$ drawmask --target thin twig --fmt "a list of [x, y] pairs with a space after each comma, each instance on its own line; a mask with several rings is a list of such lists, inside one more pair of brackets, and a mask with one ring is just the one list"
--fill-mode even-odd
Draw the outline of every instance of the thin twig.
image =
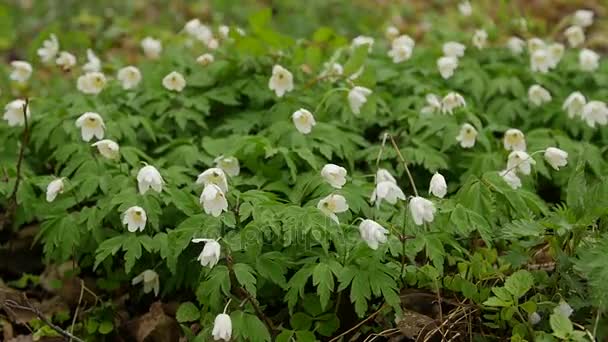
[[334, 342], [338, 340], [342, 337], [354, 331], [372, 319], [376, 316], [385, 308], [386, 304], [384, 302], [377, 311], [373, 313], [363, 320], [351, 328], [337, 336], [328, 341], [330, 342]]
[[392, 145], [396, 151], [397, 154], [400, 160], [403, 164], [408, 177], [411, 185], [414, 191], [415, 196], [418, 197], [419, 195], [414, 181], [411, 173], [409, 169], [406, 161], [396, 143], [392, 135], [389, 135], [390, 140]]
[[[81, 288], [78, 303], [76, 308], [75, 311], [70, 330], [70, 334], [71, 332], [73, 335], [74, 330], [74, 327], [78, 316], [81, 303], [83, 298], [84, 292], [84, 282], [81, 278], [80, 282]], [[72, 338], [70, 336], [70, 342], [72, 341]]]

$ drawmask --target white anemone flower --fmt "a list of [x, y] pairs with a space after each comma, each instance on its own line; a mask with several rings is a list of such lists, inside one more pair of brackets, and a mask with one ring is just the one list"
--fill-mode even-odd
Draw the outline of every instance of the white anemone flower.
[[214, 184], [209, 184], [205, 186], [203, 191], [199, 199], [199, 201], [203, 206], [205, 213], [216, 217], [220, 216], [223, 211], [228, 211], [228, 205], [227, 200], [224, 193], [221, 188]]
[[226, 341], [230, 341], [232, 334], [232, 324], [230, 316], [225, 313], [218, 314], [215, 319], [214, 324], [212, 331], [212, 335], [215, 341], [221, 340]]
[[348, 205], [345, 198], [341, 195], [335, 194], [330, 194], [318, 202], [317, 207], [320, 211], [331, 219], [339, 225], [339, 220], [336, 214], [344, 212], [348, 210]]
[[372, 90], [364, 87], [358, 86], [354, 86], [349, 92], [347, 97], [351, 111], [355, 114], [360, 114], [362, 106], [368, 101], [368, 96], [372, 94]]
[[323, 166], [321, 171], [321, 175], [325, 181], [335, 188], [340, 189], [343, 187], [346, 182], [347, 170], [340, 166], [333, 164], [327, 164]]
[[86, 72], [99, 72], [101, 69], [101, 63], [100, 59], [96, 56], [93, 50], [89, 49], [88, 48], [86, 52], [87, 54], [87, 63], [83, 66], [83, 70]]
[[535, 105], [536, 106], [541, 106], [542, 104], [550, 102], [552, 99], [552, 97], [548, 90], [537, 84], [535, 84], [530, 87], [528, 91], [528, 95], [529, 101]]
[[413, 220], [416, 225], [422, 225], [426, 222], [430, 223], [434, 220], [434, 216], [436, 209], [433, 203], [429, 200], [422, 197], [416, 196], [411, 199], [409, 203], [409, 208], [412, 215]]
[[59, 52], [59, 42], [55, 34], [51, 34], [47, 40], [43, 41], [43, 46], [37, 50], [37, 54], [41, 59], [43, 63], [49, 63], [55, 60], [56, 56]]
[[202, 266], [207, 266], [212, 269], [218, 262], [220, 258], [221, 250], [221, 246], [217, 240], [213, 239], [200, 238], [196, 238], [191, 240], [194, 243], [204, 242], [205, 244], [201, 253], [198, 258]]
[[158, 296], [160, 289], [160, 281], [158, 273], [153, 270], [148, 269], [144, 271], [132, 279], [132, 285], [136, 285], [143, 282], [143, 292], [146, 294], [154, 291], [154, 296]]
[[206, 186], [210, 184], [213, 184], [219, 187], [222, 192], [228, 192], [228, 187], [227, 178], [222, 168], [214, 167], [216, 168], [210, 168], [201, 173], [198, 177], [196, 181], [197, 184], [202, 184]]
[[566, 110], [569, 118], [573, 118], [581, 115], [584, 107], [587, 102], [585, 96], [581, 92], [575, 91], [569, 95], [566, 99], [563, 104], [562, 109]]
[[125, 211], [123, 218], [123, 224], [126, 225], [129, 232], [143, 231], [145, 227], [147, 220], [147, 216], [145, 211], [142, 207], [136, 206], [132, 206]]
[[439, 198], [444, 198], [447, 193], [447, 184], [445, 179], [444, 176], [437, 172], [435, 172], [435, 173], [431, 179], [429, 189], [429, 193]]
[[499, 174], [503, 179], [511, 188], [515, 190], [522, 187], [521, 179], [519, 178], [514, 170], [505, 169], [505, 170], [499, 172]]
[[442, 78], [447, 79], [451, 78], [454, 74], [454, 71], [457, 69], [458, 65], [458, 59], [455, 57], [449, 56], [445, 56], [440, 58], [437, 60], [437, 65], [439, 72], [442, 77]]
[[177, 92], [181, 92], [186, 86], [186, 81], [184, 77], [181, 73], [174, 71], [165, 76], [162, 81], [162, 85], [168, 90]]
[[522, 131], [515, 129], [508, 129], [504, 135], [503, 142], [504, 148], [508, 151], [512, 150], [515, 151], [526, 151], [526, 144], [525, 137]]
[[278, 64], [273, 67], [271, 76], [269, 80], [268, 86], [270, 90], [274, 91], [277, 97], [281, 97], [285, 95], [285, 93], [292, 91], [294, 89], [293, 76], [291, 72]]
[[315, 118], [311, 112], [305, 109], [300, 109], [292, 114], [292, 120], [296, 128], [299, 132], [303, 134], [307, 134], [311, 133], [312, 129], [316, 124]]
[[600, 55], [593, 51], [588, 49], [582, 49], [579, 54], [579, 65], [581, 70], [587, 72], [592, 72], [598, 69], [599, 65]]
[[589, 101], [583, 108], [581, 117], [590, 127], [594, 128], [596, 124], [602, 125], [606, 125], [608, 122], [608, 108], [605, 102], [599, 101]]
[[214, 159], [215, 166], [221, 169], [229, 176], [233, 177], [239, 175], [240, 171], [240, 166], [239, 161], [236, 157], [232, 156], [227, 156], [221, 155]]
[[365, 219], [360, 223], [359, 228], [360, 233], [361, 237], [368, 245], [371, 249], [376, 250], [380, 244], [385, 243], [387, 240], [386, 234], [388, 234], [388, 230], [383, 227], [378, 223], [374, 221], [369, 219]]
[[119, 159], [120, 156], [119, 151], [119, 145], [112, 140], [108, 139], [104, 139], [96, 142], [91, 145], [97, 148], [100, 154], [104, 157], [108, 159], [115, 160]]
[[77, 81], [77, 86], [78, 90], [86, 94], [97, 94], [101, 92], [104, 88], [106, 84], [106, 78], [104, 74], [99, 72], [91, 72], [80, 76]]
[[383, 200], [393, 205], [397, 203], [398, 200], [405, 200], [405, 196], [403, 192], [399, 186], [395, 182], [388, 180], [390, 181], [383, 181], [377, 182], [376, 186], [370, 198], [370, 201], [378, 206], [380, 205]]
[[164, 182], [163, 178], [159, 172], [154, 166], [150, 165], [146, 165], [140, 169], [137, 174], [138, 188], [140, 194], [143, 195], [151, 188], [158, 193], [161, 193]]
[[26, 101], [21, 99], [17, 99], [12, 101], [5, 105], [3, 119], [7, 121], [8, 125], [12, 127], [25, 125], [26, 115], [29, 120], [30, 116], [30, 108], [29, 104], [25, 109], [25, 116], [24, 113], [24, 108], [26, 105]]
[[465, 45], [458, 42], [451, 41], [443, 44], [442, 49], [444, 55], [448, 57], [454, 57], [458, 58], [463, 57], [465, 53], [466, 47]]
[[10, 63], [12, 68], [9, 78], [14, 81], [21, 83], [26, 83], [33, 73], [33, 69], [30, 63], [23, 61], [16, 60]]
[[50, 182], [47, 186], [46, 195], [46, 199], [48, 203], [53, 202], [56, 198], [58, 194], [62, 193], [64, 189], [64, 185], [63, 178], [57, 178]]
[[137, 67], [133, 66], [128, 66], [120, 69], [117, 74], [117, 78], [121, 83], [123, 89], [127, 90], [135, 88], [139, 84], [142, 79], [141, 73]]
[[76, 121], [76, 125], [81, 131], [81, 136], [84, 141], [88, 142], [94, 137], [100, 140], [104, 137], [105, 124], [102, 118], [98, 113], [90, 112], [86, 112], [81, 115]]
[[524, 175], [528, 175], [531, 173], [531, 169], [532, 165], [536, 164], [536, 161], [532, 158], [526, 152], [522, 151], [513, 151], [508, 155], [507, 168], [509, 170], [513, 170], [520, 173]]
[[462, 148], [470, 148], [474, 146], [476, 142], [476, 140], [478, 133], [474, 126], [468, 123], [464, 123], [461, 127], [459, 134], [456, 138]]
[[162, 44], [160, 40], [155, 39], [151, 37], [146, 37], [140, 43], [146, 57], [153, 59], [155, 59], [159, 58], [162, 51]]
[[568, 153], [567, 152], [555, 147], [550, 147], [545, 150], [544, 157], [547, 162], [556, 170], [559, 170], [560, 167], [565, 167], [567, 164]]

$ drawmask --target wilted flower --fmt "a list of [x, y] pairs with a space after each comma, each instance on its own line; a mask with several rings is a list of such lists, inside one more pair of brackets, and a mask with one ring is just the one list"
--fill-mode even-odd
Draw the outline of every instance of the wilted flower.
[[507, 42], [507, 46], [508, 48], [513, 54], [518, 55], [522, 53], [526, 44], [525, 41], [518, 37], [510, 37], [508, 41]]
[[445, 56], [450, 57], [463, 57], [466, 49], [466, 46], [460, 43], [451, 41], [452, 42], [447, 42], [443, 44], [442, 50]]
[[555, 68], [557, 66], [564, 54], [565, 48], [563, 44], [557, 43], [553, 43], [547, 47], [548, 55], [549, 53], [550, 62], [550, 66], [551, 68]]
[[31, 76], [33, 70], [31, 64], [25, 61], [13, 61], [9, 64], [11, 64], [12, 70], [9, 76], [11, 80], [21, 83], [25, 83]]
[[370, 201], [378, 206], [379, 206], [383, 199], [384, 200], [391, 204], [396, 204], [399, 199], [405, 200], [405, 196], [403, 192], [394, 180], [377, 181], [376, 187], [372, 193]]
[[122, 68], [118, 71], [117, 75], [117, 79], [121, 82], [123, 89], [127, 90], [136, 87], [140, 82], [142, 78], [141, 74], [138, 68], [134, 66], [129, 66]]
[[437, 61], [437, 66], [439, 71], [441, 75], [444, 79], [448, 79], [453, 76], [454, 72], [458, 66], [458, 59], [455, 57], [446, 56], [439, 58]]
[[546, 89], [539, 85], [535, 84], [536, 85], [533, 85], [529, 88], [528, 93], [529, 101], [535, 105], [538, 106], [542, 105], [543, 103], [547, 103], [551, 101], [552, 99], [551, 95]]
[[581, 71], [591, 72], [597, 70], [599, 66], [600, 55], [595, 52], [591, 50], [587, 49], [582, 49], [579, 54], [579, 63]]
[[589, 101], [583, 108], [582, 114], [581, 116], [586, 122], [590, 127], [594, 128], [596, 123], [602, 125], [606, 125], [608, 122], [608, 108], [605, 102], [597, 101]]
[[232, 156], [225, 156], [221, 155], [214, 159], [216, 166], [224, 171], [228, 175], [232, 177], [239, 175], [240, 171], [240, 167], [239, 162], [237, 158]]
[[225, 313], [217, 315], [215, 319], [213, 328], [212, 335], [215, 341], [221, 340], [228, 341], [231, 339], [232, 333], [232, 324], [230, 316]]
[[138, 187], [139, 193], [142, 195], [146, 193], [150, 188], [159, 193], [161, 192], [163, 187], [164, 181], [158, 170], [154, 166], [146, 165], [140, 169], [137, 175]]
[[508, 169], [501, 171], [500, 170], [499, 174], [503, 179], [511, 188], [516, 189], [520, 188], [522, 185], [520, 178], [516, 175], [515, 170], [511, 170]]
[[474, 46], [481, 50], [482, 49], [486, 46], [488, 36], [486, 31], [482, 29], [478, 30], [476, 30], [472, 39], [472, 42]]
[[228, 204], [224, 194], [221, 189], [221, 188], [214, 184], [207, 184], [204, 189], [198, 201], [203, 205], [204, 213], [217, 217], [224, 211], [228, 211]]
[[462, 148], [472, 148], [475, 144], [478, 133], [474, 126], [467, 123], [464, 123], [461, 128], [459, 134], [456, 138]]
[[562, 109], [566, 110], [568, 114], [569, 118], [573, 118], [582, 114], [583, 109], [586, 103], [586, 100], [583, 94], [577, 91], [570, 94], [566, 99], [563, 104]]
[[341, 195], [335, 194], [331, 194], [324, 198], [323, 198], [318, 202], [317, 207], [320, 211], [331, 219], [339, 225], [339, 221], [336, 213], [341, 213], [347, 211], [349, 208], [345, 198]]
[[580, 26], [572, 26], [570, 27], [563, 32], [566, 37], [570, 46], [574, 48], [579, 46], [584, 43], [585, 39], [585, 34], [583, 30]]
[[440, 173], [436, 172], [435, 173], [431, 179], [429, 189], [429, 193], [430, 193], [439, 198], [443, 198], [447, 193], [447, 184], [445, 178]]
[[[22, 126], [25, 124], [24, 107], [26, 104], [25, 100], [18, 99], [12, 101], [5, 105], [3, 119], [7, 121], [8, 125], [12, 127], [17, 126]], [[30, 116], [30, 110], [29, 105], [25, 109], [26, 114], [28, 119]]]
[[214, 62], [214, 57], [213, 55], [209, 53], [205, 53], [205, 54], [200, 55], [196, 60], [197, 63], [203, 66], [206, 66]]
[[372, 90], [364, 87], [359, 86], [355, 86], [349, 91], [348, 96], [348, 100], [351, 110], [355, 114], [359, 114], [363, 105], [368, 101], [367, 97], [372, 94]]
[[556, 170], [567, 165], [568, 152], [559, 149], [554, 147], [550, 147], [545, 150], [544, 157], [547, 162]]
[[91, 145], [98, 148], [97, 149], [101, 155], [106, 158], [114, 160], [119, 158], [119, 145], [115, 142], [111, 140], [107, 139], [103, 139]]
[[528, 320], [531, 325], [535, 325], [541, 322], [541, 316], [536, 312], [534, 312], [530, 314], [529, 313]]
[[76, 66], [76, 57], [72, 54], [68, 52], [64, 51], [62, 51], [59, 55], [56, 60], [56, 64], [61, 67], [64, 71], [69, 71], [75, 64]]
[[421, 109], [421, 114], [425, 115], [429, 114], [433, 114], [438, 112], [442, 110], [442, 107], [441, 100], [437, 95], [433, 94], [427, 94], [425, 100], [426, 98], [427, 105]]
[[211, 239], [200, 238], [191, 239], [193, 243], [205, 242], [205, 245], [197, 260], [199, 260], [202, 266], [209, 266], [209, 268], [213, 268], [218, 262], [220, 257], [221, 250], [221, 246], [217, 240]]
[[300, 109], [292, 114], [292, 120], [296, 128], [300, 133], [305, 134], [309, 134], [314, 126], [317, 124], [311, 112], [305, 109]]
[[529, 175], [531, 172], [531, 166], [537, 162], [529, 156], [526, 152], [522, 151], [514, 151], [509, 154], [507, 164], [507, 169], [517, 171], [524, 175]]
[[544, 49], [539, 49], [531, 53], [530, 61], [531, 65], [531, 71], [536, 72], [547, 73], [552, 65], [552, 61], [551, 57], [548, 52]]
[[326, 181], [334, 188], [341, 189], [346, 182], [347, 169], [334, 164], [327, 164], [323, 166], [321, 171], [321, 175], [324, 179]]
[[132, 285], [136, 285], [143, 282], [143, 292], [146, 294], [154, 291], [154, 296], [158, 296], [160, 288], [159, 275], [153, 270], [148, 269], [144, 271], [134, 278], [132, 280]]
[[360, 223], [359, 228], [360, 233], [361, 237], [368, 245], [371, 249], [376, 250], [381, 243], [385, 243], [387, 241], [386, 234], [388, 234], [388, 230], [387, 230], [375, 221], [369, 219], [365, 219]]
[[91, 140], [94, 136], [98, 139], [103, 139], [105, 126], [104, 122], [102, 118], [98, 113], [90, 112], [86, 112], [79, 117], [76, 121], [76, 126], [81, 129], [81, 135], [83, 140], [87, 142]]
[[355, 48], [364, 45], [368, 45], [368, 49], [370, 52], [372, 48], [374, 43], [374, 39], [372, 37], [364, 36], [358, 36], [352, 40], [352, 47]]
[[291, 92], [294, 88], [293, 77], [292, 73], [288, 70], [277, 64], [273, 68], [271, 77], [270, 77], [268, 85], [269, 89], [275, 92], [276, 96], [281, 97], [287, 92]]
[[146, 213], [144, 209], [138, 206], [132, 206], [125, 211], [123, 218], [123, 224], [126, 225], [129, 232], [135, 232], [138, 230], [143, 231], [145, 227], [147, 221], [147, 217]]
[[213, 184], [219, 187], [222, 192], [228, 192], [228, 185], [226, 176], [223, 170], [218, 167], [210, 168], [201, 173], [198, 177], [196, 181], [197, 184], [202, 184], [206, 186], [210, 184]]
[[436, 211], [434, 204], [430, 201], [422, 197], [416, 196], [411, 199], [409, 203], [410, 212], [414, 221], [416, 225], [421, 225], [425, 222], [431, 223], [434, 219], [434, 215]]
[[55, 179], [48, 184], [46, 192], [46, 198], [47, 202], [53, 202], [57, 196], [59, 194], [63, 192], [64, 188], [63, 178], [57, 178], [59, 179]]
[[442, 100], [442, 113], [447, 113], [452, 114], [454, 109], [455, 109], [462, 106], [466, 106], [466, 103], [463, 97], [458, 93], [454, 92], [449, 92]]
[[570, 305], [566, 302], [565, 301], [561, 301], [559, 305], [554, 309], [554, 311], [560, 313], [566, 317], [570, 317], [574, 311]]
[[376, 175], [375, 180], [376, 184], [387, 181], [396, 184], [396, 182], [395, 178], [391, 175], [389, 171], [385, 169], [379, 168], [376, 173]]
[[467, 0], [466, 0], [459, 3], [458, 8], [459, 12], [464, 16], [468, 16], [467, 17], [471, 15], [473, 10], [471, 5], [469, 1]]
[[87, 49], [87, 63], [83, 66], [83, 70], [86, 72], [99, 72], [101, 69], [101, 62], [100, 60], [91, 49]]
[[55, 34], [51, 34], [50, 37], [43, 42], [43, 46], [36, 51], [38, 55], [44, 63], [48, 63], [55, 60], [55, 58], [59, 51], [59, 43], [57, 38]]
[[385, 36], [387, 40], [391, 41], [395, 39], [395, 38], [399, 36], [399, 31], [396, 27], [392, 26], [390, 26], [386, 28], [385, 32]]
[[593, 25], [594, 15], [593, 11], [589, 10], [577, 10], [574, 14], [572, 19], [573, 25], [574, 25], [582, 27], [587, 27]]
[[183, 76], [183, 75], [175, 71], [173, 71], [164, 77], [162, 81], [163, 86], [167, 89], [171, 91], [181, 92], [184, 89], [186, 85], [186, 81]]
[[141, 46], [143, 50], [146, 57], [153, 59], [157, 59], [160, 55], [162, 51], [162, 44], [160, 40], [157, 40], [151, 37], [145, 37], [141, 42]]
[[77, 86], [78, 90], [86, 94], [97, 94], [101, 92], [105, 86], [106, 82], [105, 74], [98, 72], [91, 72], [80, 76], [77, 81]]
[[524, 134], [520, 130], [516, 129], [509, 129], [504, 133], [503, 143], [504, 147], [507, 151], [511, 150], [516, 151], [526, 151], [526, 143]]

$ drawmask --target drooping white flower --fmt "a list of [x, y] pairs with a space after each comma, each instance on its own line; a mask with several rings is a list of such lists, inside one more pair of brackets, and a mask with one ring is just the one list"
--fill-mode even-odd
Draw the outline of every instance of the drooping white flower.
[[142, 78], [141, 74], [138, 68], [134, 66], [128, 66], [120, 69], [117, 74], [117, 79], [121, 82], [123, 89], [127, 90], [135, 88], [140, 82]]
[[554, 147], [550, 147], [545, 150], [544, 157], [547, 162], [556, 170], [567, 165], [568, 152], [559, 149]]
[[84, 141], [89, 142], [94, 136], [99, 140], [103, 139], [104, 135], [105, 126], [104, 122], [102, 118], [98, 113], [90, 112], [86, 112], [81, 115], [76, 121], [76, 127], [80, 128], [81, 132], [81, 136]]
[[239, 175], [240, 171], [240, 166], [239, 162], [237, 158], [233, 156], [225, 156], [221, 155], [214, 159], [216, 167], [221, 169], [229, 176], [233, 177]]
[[16, 60], [10, 63], [12, 68], [9, 78], [14, 81], [21, 83], [25, 83], [31, 76], [33, 69], [30, 63], [23, 61]]
[[305, 109], [300, 109], [292, 114], [292, 120], [296, 128], [300, 133], [305, 134], [309, 134], [312, 130], [316, 123], [315, 119], [311, 112]]
[[115, 160], [119, 158], [119, 145], [113, 141], [108, 139], [104, 139], [99, 141], [92, 144], [92, 146], [96, 147], [101, 155], [105, 158]]
[[527, 47], [530, 54], [531, 55], [535, 52], [541, 50], [545, 50], [546, 46], [545, 42], [542, 39], [535, 37], [528, 39], [527, 43]]
[[561, 60], [564, 54], [565, 50], [565, 48], [563, 44], [557, 43], [553, 43], [547, 47], [548, 55], [549, 53], [550, 62], [550, 66], [551, 68], [555, 68]]
[[508, 151], [512, 150], [515, 151], [526, 151], [526, 143], [524, 133], [517, 129], [508, 129], [504, 135], [503, 142], [504, 148]]
[[368, 101], [367, 97], [372, 94], [372, 90], [364, 87], [358, 86], [354, 86], [349, 92], [347, 97], [351, 111], [355, 114], [359, 114], [363, 105]]
[[[12, 127], [18, 126], [22, 126], [25, 124], [24, 107], [26, 103], [25, 100], [19, 99], [12, 101], [5, 105], [3, 119], [7, 121], [8, 125]], [[25, 114], [29, 120], [30, 114], [30, 110], [29, 105], [25, 109]]]
[[158, 193], [161, 193], [164, 181], [158, 170], [154, 166], [146, 165], [139, 170], [137, 176], [139, 194], [143, 195], [151, 188]]
[[397, 203], [398, 200], [405, 200], [405, 196], [403, 192], [394, 180], [382, 181], [377, 182], [376, 186], [372, 194], [370, 200], [373, 204], [380, 205], [383, 200], [393, 205]]
[[475, 144], [478, 133], [474, 126], [466, 123], [461, 126], [459, 134], [456, 138], [462, 148], [472, 148]]
[[536, 324], [540, 323], [541, 319], [541, 316], [536, 312], [532, 312], [534, 313], [529, 314], [528, 318], [528, 322], [532, 325], [536, 325]]
[[83, 66], [83, 70], [86, 72], [99, 72], [101, 69], [101, 62], [100, 60], [91, 49], [87, 49], [86, 54], [87, 52], [87, 63]]
[[458, 8], [459, 11], [462, 15], [467, 17], [471, 15], [473, 10], [471, 5], [469, 1], [467, 0], [466, 0], [459, 3]]
[[552, 99], [551, 95], [548, 90], [539, 85], [535, 84], [530, 87], [528, 91], [528, 97], [530, 102], [537, 106], [550, 102]]
[[444, 55], [448, 57], [457, 57], [455, 58], [463, 57], [466, 49], [466, 46], [458, 42], [451, 41], [443, 44], [442, 49]]
[[569, 118], [573, 118], [581, 115], [584, 107], [586, 103], [586, 98], [581, 92], [575, 91], [569, 95], [566, 99], [563, 104], [562, 109], [566, 110]]
[[335, 194], [331, 194], [321, 199], [318, 203], [317, 207], [320, 211], [331, 219], [339, 225], [339, 220], [336, 213], [341, 213], [347, 211], [349, 208], [345, 198], [341, 195]]
[[413, 219], [416, 225], [421, 225], [425, 222], [431, 223], [434, 219], [434, 215], [436, 211], [434, 204], [430, 201], [422, 197], [416, 196], [410, 200], [409, 204], [409, 208]]
[[155, 296], [158, 296], [160, 288], [160, 282], [158, 273], [153, 270], [149, 269], [144, 271], [132, 279], [132, 285], [136, 285], [143, 282], [143, 291], [145, 294], [149, 293], [153, 291]]
[[574, 14], [572, 20], [573, 25], [579, 26], [582, 27], [587, 27], [592, 25], [593, 24], [594, 16], [594, 12], [590, 10], [577, 10]]
[[159, 58], [162, 51], [162, 44], [160, 40], [155, 39], [151, 37], [146, 37], [140, 43], [146, 57], [153, 59], [155, 59]]
[[427, 105], [421, 109], [421, 114], [425, 115], [437, 113], [441, 111], [442, 109], [441, 99], [436, 95], [434, 94], [427, 94], [425, 98], [426, 99]]
[[203, 191], [199, 199], [199, 201], [203, 206], [205, 213], [216, 217], [220, 216], [223, 211], [228, 211], [228, 205], [227, 200], [224, 193], [218, 185], [214, 184], [209, 184], [205, 186]]
[[481, 50], [482, 49], [486, 46], [488, 36], [486, 31], [482, 29], [478, 29], [480, 30], [476, 30], [472, 39], [472, 42], [474, 46]]
[[391, 41], [395, 39], [395, 38], [399, 36], [399, 30], [394, 26], [388, 26], [385, 31], [385, 36], [387, 40]]
[[454, 92], [449, 92], [442, 100], [442, 113], [447, 113], [452, 114], [454, 109], [455, 109], [459, 107], [466, 106], [466, 103], [463, 97], [458, 93]]
[[223, 313], [216, 316], [212, 332], [212, 335], [215, 341], [221, 340], [228, 341], [231, 339], [232, 333], [232, 324], [230, 316], [225, 313]]
[[583, 30], [580, 26], [575, 25], [568, 28], [563, 32], [566, 37], [570, 46], [574, 48], [579, 46], [585, 42], [585, 34]]
[[205, 53], [205, 54], [200, 55], [196, 60], [197, 63], [203, 66], [206, 66], [214, 62], [214, 57], [213, 55], [209, 53]]
[[439, 198], [443, 198], [447, 193], [447, 184], [445, 179], [444, 176], [437, 172], [435, 172], [435, 173], [431, 179], [429, 189], [429, 193]]
[[394, 63], [400, 63], [407, 60], [411, 57], [415, 44], [413, 39], [407, 35], [402, 35], [395, 38], [391, 43], [391, 49], [388, 53], [389, 57], [391, 57]]
[[129, 232], [143, 231], [145, 227], [147, 220], [147, 216], [145, 211], [142, 207], [136, 206], [132, 206], [125, 211], [123, 218], [123, 225], [127, 225], [127, 228]]
[[437, 61], [437, 66], [439, 71], [441, 75], [444, 79], [448, 79], [454, 75], [454, 71], [457, 69], [458, 65], [458, 58], [449, 56], [445, 56], [440, 58]]
[[499, 172], [499, 174], [508, 185], [514, 190], [520, 188], [522, 185], [521, 180], [516, 174], [515, 170], [512, 170], [506, 169], [504, 170]]
[[566, 302], [564, 301], [560, 301], [560, 303], [554, 310], [555, 312], [560, 313], [566, 317], [570, 317], [574, 311], [570, 305]]
[[43, 41], [43, 46], [37, 50], [37, 54], [41, 59], [43, 63], [49, 63], [55, 60], [56, 56], [59, 52], [59, 43], [57, 38], [55, 34], [51, 34], [47, 40]]
[[63, 178], [57, 178], [50, 182], [47, 186], [46, 194], [46, 198], [47, 202], [53, 202], [57, 196], [59, 194], [63, 192], [64, 188]]
[[528, 175], [531, 173], [531, 169], [532, 165], [536, 164], [536, 161], [532, 158], [524, 151], [514, 151], [509, 154], [507, 164], [507, 170], [513, 170], [519, 172], [524, 175]]
[[321, 175], [324, 179], [327, 182], [334, 188], [340, 189], [345, 185], [346, 181], [347, 170], [340, 166], [333, 164], [327, 164], [323, 166], [321, 171]]
[[291, 92], [294, 88], [293, 77], [292, 73], [288, 70], [277, 64], [273, 66], [272, 74], [269, 80], [268, 86], [270, 90], [275, 92], [276, 96], [281, 97], [287, 92]]
[[69, 71], [75, 64], [76, 66], [76, 57], [72, 54], [66, 51], [62, 51], [59, 55], [56, 60], [56, 64], [61, 67], [64, 71]]
[[168, 90], [177, 92], [181, 92], [185, 87], [186, 85], [186, 81], [182, 74], [178, 73], [180, 72], [173, 71], [164, 77], [162, 81], [162, 85]]
[[368, 45], [368, 51], [371, 51], [372, 48], [374, 43], [374, 39], [372, 37], [364, 36], [356, 36], [352, 41], [351, 47], [355, 48], [364, 45]]
[[360, 233], [361, 237], [368, 245], [371, 249], [376, 250], [380, 244], [385, 243], [387, 240], [386, 234], [388, 234], [388, 230], [383, 227], [375, 221], [369, 219], [365, 219], [360, 223], [359, 228]]
[[197, 260], [199, 260], [202, 266], [207, 266], [212, 269], [218, 262], [220, 258], [221, 250], [221, 246], [217, 240], [211, 239], [200, 238], [191, 239], [193, 243], [205, 242], [205, 245]]
[[600, 55], [593, 51], [588, 49], [582, 49], [579, 54], [579, 60], [580, 70], [587, 72], [591, 72], [597, 70], [599, 66]]
[[544, 49], [539, 49], [531, 53], [530, 59], [531, 69], [534, 72], [547, 73], [551, 67], [552, 63], [552, 60], [547, 50], [543, 48]]
[[606, 125], [608, 122], [608, 108], [605, 102], [599, 101], [589, 101], [583, 108], [581, 117], [590, 127], [594, 128], [596, 123], [600, 125]]
[[228, 192], [228, 187], [227, 178], [223, 170], [218, 167], [210, 168], [201, 173], [198, 177], [196, 181], [197, 184], [202, 184], [206, 186], [210, 184], [213, 184], [219, 187], [223, 193]]
[[376, 184], [387, 181], [396, 184], [396, 179], [392, 176], [388, 170], [381, 168], [379, 168], [376, 173], [375, 180]]
[[106, 84], [106, 79], [104, 74], [99, 72], [91, 72], [80, 76], [77, 81], [77, 86], [78, 90], [86, 94], [97, 94], [101, 92], [104, 88]]
[[518, 37], [513, 36], [512, 38], [511, 36], [507, 42], [507, 46], [511, 53], [516, 55], [520, 55], [523, 51], [526, 44], [525, 41]]

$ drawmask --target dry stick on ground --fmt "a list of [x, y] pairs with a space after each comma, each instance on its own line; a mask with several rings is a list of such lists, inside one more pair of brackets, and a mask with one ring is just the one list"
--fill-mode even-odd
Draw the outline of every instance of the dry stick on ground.
[[376, 316], [386, 307], [386, 303], [383, 303], [377, 311], [373, 313], [363, 320], [351, 328], [337, 336], [328, 341], [333, 342], [337, 341], [342, 337], [354, 331], [372, 319]]
[[[84, 282], [81, 278], [80, 282], [81, 288], [78, 302], [74, 315], [70, 329], [70, 333], [74, 334], [73, 333], [75, 324], [79, 313], [79, 309], [83, 298], [85, 285], [84, 287]], [[70, 342], [72, 341], [72, 338], [70, 338]]]

